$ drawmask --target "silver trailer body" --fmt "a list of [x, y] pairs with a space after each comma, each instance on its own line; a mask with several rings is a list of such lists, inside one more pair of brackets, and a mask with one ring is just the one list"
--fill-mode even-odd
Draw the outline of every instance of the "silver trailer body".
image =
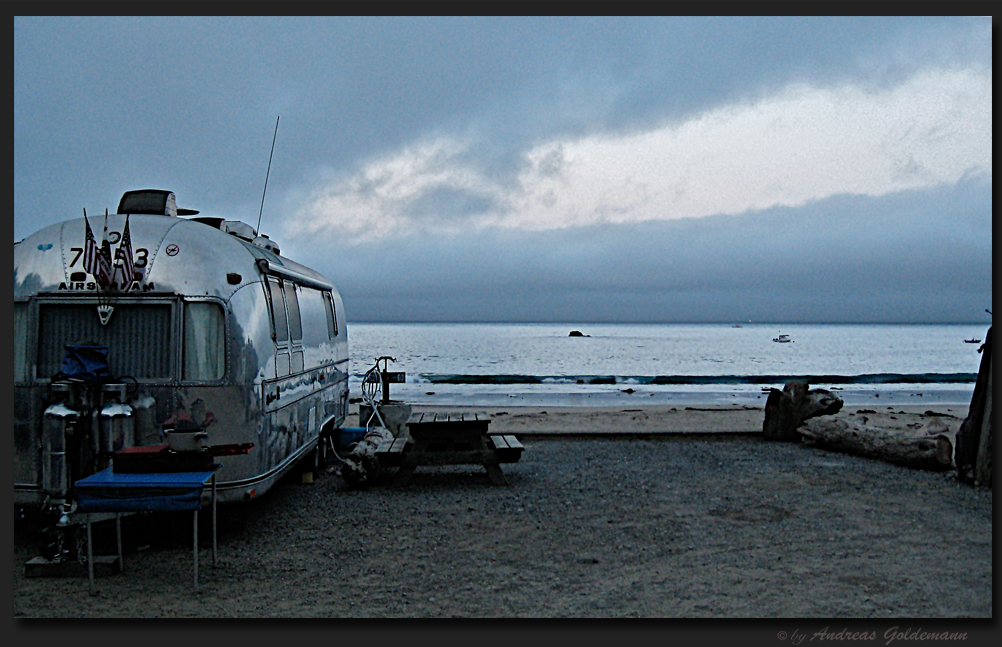
[[[207, 446], [254, 443], [249, 453], [217, 456], [217, 500], [223, 504], [260, 496], [302, 459], [318, 448], [319, 434], [342, 425], [348, 405], [348, 349], [345, 317], [339, 293], [323, 275], [279, 255], [276, 246], [244, 223], [216, 218], [182, 218], [169, 192], [149, 192], [167, 195], [166, 209], [156, 214], [143, 207], [127, 208], [136, 278], [101, 290], [93, 275], [84, 270], [85, 219], [81, 218], [46, 227], [14, 245], [14, 485], [16, 506], [72, 512], [72, 483], [108, 465], [110, 454], [126, 447], [165, 444], [162, 430], [173, 426], [205, 429]], [[105, 346], [110, 378], [97, 383], [60, 379], [68, 346], [79, 344]], [[120, 243], [127, 216], [122, 213], [106, 217], [110, 244]], [[100, 245], [106, 216], [89, 217], [89, 223]]]

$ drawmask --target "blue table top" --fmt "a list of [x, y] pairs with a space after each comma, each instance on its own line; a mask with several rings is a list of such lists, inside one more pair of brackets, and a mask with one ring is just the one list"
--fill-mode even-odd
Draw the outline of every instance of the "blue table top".
[[215, 469], [201, 472], [129, 473], [116, 473], [109, 468], [75, 482], [79, 512], [121, 512], [196, 510], [201, 508], [201, 493], [215, 473]]
[[87, 477], [76, 482], [75, 487], [80, 488], [102, 487], [109, 486], [131, 488], [158, 487], [202, 487], [209, 481], [216, 471], [188, 472], [138, 473], [115, 473], [111, 467]]

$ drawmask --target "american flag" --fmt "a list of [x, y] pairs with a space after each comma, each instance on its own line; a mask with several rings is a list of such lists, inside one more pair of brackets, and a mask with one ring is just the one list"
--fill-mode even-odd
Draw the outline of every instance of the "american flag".
[[106, 285], [110, 283], [110, 267], [103, 256], [97, 244], [93, 233], [86, 216], [86, 211], [84, 211], [85, 225], [86, 229], [83, 260], [83, 265], [84, 269], [95, 277], [100, 285]]
[[112, 267], [113, 263], [113, 258], [111, 250], [111, 245], [109, 241], [107, 219], [108, 221], [108, 214], [106, 209], [104, 221], [103, 235], [101, 247], [101, 254], [105, 261], [108, 271], [109, 278], [114, 271]]
[[127, 290], [135, 279], [135, 267], [131, 239], [129, 221], [129, 216], [127, 215], [120, 243], [116, 251], [115, 257], [116, 261], [121, 260], [122, 276], [122, 288]]

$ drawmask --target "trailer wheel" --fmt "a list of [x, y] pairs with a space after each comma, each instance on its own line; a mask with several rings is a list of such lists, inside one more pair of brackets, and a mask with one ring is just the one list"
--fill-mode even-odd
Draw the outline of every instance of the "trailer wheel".
[[319, 478], [324, 472], [327, 466], [328, 460], [328, 448], [325, 434], [321, 434], [318, 438], [315, 448], [310, 451], [308, 455], [301, 460], [299, 471], [304, 475], [311, 472], [314, 479]]
[[332, 465], [336, 464], [335, 457], [335, 440], [340, 432], [339, 427], [329, 424], [322, 428], [318, 438], [317, 447], [316, 451], [317, 455], [315, 464], [319, 472], [328, 470]]
[[327, 468], [329, 459], [328, 456], [328, 440], [326, 434], [321, 434], [317, 442], [317, 446], [314, 452], [314, 462], [315, 472], [318, 476]]

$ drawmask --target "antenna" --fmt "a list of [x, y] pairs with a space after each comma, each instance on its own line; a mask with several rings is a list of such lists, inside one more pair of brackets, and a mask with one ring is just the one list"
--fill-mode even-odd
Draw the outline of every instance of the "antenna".
[[270, 174], [270, 168], [276, 140], [280, 117], [279, 115], [276, 120], [276, 125], [269, 160], [264, 187], [264, 190], [262, 196], [261, 206], [259, 212], [259, 217], [255, 231], [255, 234], [259, 234], [264, 202], [267, 189], [268, 178]]

